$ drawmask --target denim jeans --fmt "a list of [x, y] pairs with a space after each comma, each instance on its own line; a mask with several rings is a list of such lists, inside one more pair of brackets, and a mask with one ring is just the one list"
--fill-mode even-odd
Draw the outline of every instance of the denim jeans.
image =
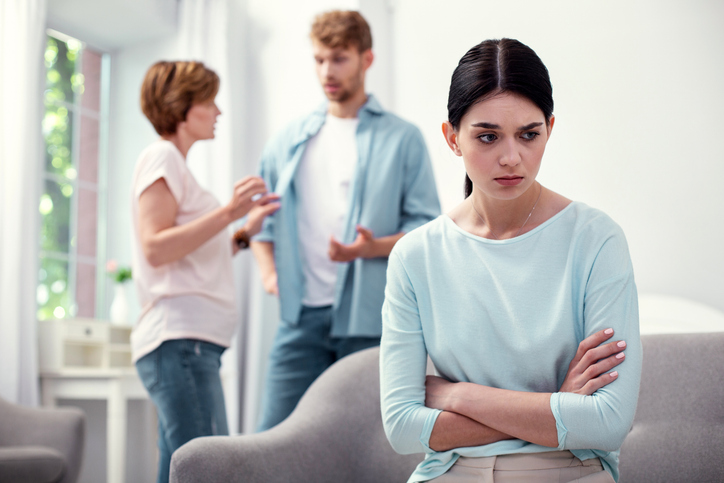
[[136, 362], [136, 367], [141, 380], [149, 394], [158, 414], [158, 440], [159, 456], [158, 483], [167, 483], [169, 479], [170, 462], [173, 452], [185, 443], [196, 437], [214, 435], [228, 435], [228, 429], [224, 399], [220, 376], [220, 358], [225, 349], [218, 345], [203, 341], [187, 339], [165, 341], [159, 347]]
[[380, 337], [331, 337], [332, 307], [306, 307], [302, 308], [298, 325], [293, 326], [281, 320], [271, 351], [262, 401], [262, 417], [257, 430], [262, 431], [269, 429], [284, 420], [291, 413], [306, 390], [319, 375], [337, 360], [356, 351], [380, 345]]

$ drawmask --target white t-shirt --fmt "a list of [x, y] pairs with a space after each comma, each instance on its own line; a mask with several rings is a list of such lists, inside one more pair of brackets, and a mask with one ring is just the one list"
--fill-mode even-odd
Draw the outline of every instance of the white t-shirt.
[[141, 194], [158, 179], [163, 178], [178, 204], [177, 225], [183, 225], [219, 207], [219, 203], [214, 196], [199, 185], [188, 168], [184, 158], [173, 143], [162, 140], [153, 143], [140, 154], [135, 170], [132, 185], [132, 254], [134, 279], [142, 310], [131, 336], [132, 356], [134, 362], [155, 349], [166, 340], [186, 338], [198, 339], [228, 347], [236, 325], [236, 308], [231, 260], [232, 248], [228, 231], [223, 230], [197, 249], [180, 260], [156, 267], [150, 265], [143, 253], [139, 236], [138, 203]]
[[295, 179], [295, 187], [299, 203], [297, 215], [302, 266], [305, 279], [305, 290], [302, 304], [309, 306], [324, 306], [333, 304], [337, 270], [336, 263], [330, 260], [328, 253], [330, 237], [334, 236], [337, 240], [341, 241], [344, 229], [343, 225], [348, 209], [350, 188], [358, 158], [356, 131], [358, 124], [358, 118], [340, 118], [327, 114], [325, 123], [319, 132], [309, 140]]

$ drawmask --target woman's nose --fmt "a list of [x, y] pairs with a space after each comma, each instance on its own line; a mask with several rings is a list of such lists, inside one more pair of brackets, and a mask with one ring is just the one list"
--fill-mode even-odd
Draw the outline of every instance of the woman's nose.
[[517, 166], [522, 160], [519, 149], [516, 142], [511, 140], [503, 144], [503, 148], [504, 150], [500, 158], [500, 165]]

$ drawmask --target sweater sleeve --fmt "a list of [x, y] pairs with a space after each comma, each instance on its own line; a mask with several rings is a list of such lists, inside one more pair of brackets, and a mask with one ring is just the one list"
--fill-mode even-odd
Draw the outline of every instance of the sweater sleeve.
[[583, 336], [587, 337], [596, 332], [609, 327], [614, 329], [614, 340], [623, 340], [627, 343], [625, 361], [615, 369], [619, 372], [618, 378], [610, 384], [600, 389], [589, 397], [570, 393], [556, 393], [551, 396], [550, 405], [557, 424], [559, 449], [594, 449], [606, 451], [614, 451], [620, 448], [632, 425], [637, 403], [641, 375], [642, 353], [639, 330], [637, 293], [627, 246], [622, 232], [618, 232], [605, 241], [595, 257], [588, 279], [584, 281]]
[[400, 259], [393, 250], [389, 260], [384, 304], [382, 310], [383, 330], [380, 349], [380, 369], [382, 417], [385, 432], [394, 450], [401, 454], [422, 453], [433, 453], [429, 446], [429, 438], [436, 419], [441, 411], [424, 407], [427, 352], [423, 336], [419, 312], [413, 286]]

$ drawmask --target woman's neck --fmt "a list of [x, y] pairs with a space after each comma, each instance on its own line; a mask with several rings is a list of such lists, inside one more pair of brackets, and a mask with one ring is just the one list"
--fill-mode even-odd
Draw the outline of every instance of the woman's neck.
[[169, 135], [162, 135], [161, 138], [174, 144], [185, 159], [188, 152], [193, 144], [196, 140], [184, 134], [183, 132], [177, 131], [176, 133]]
[[544, 188], [536, 181], [525, 193], [513, 200], [501, 200], [488, 197], [482, 192], [474, 188], [473, 192], [467, 200], [468, 208], [468, 213], [466, 217], [470, 226], [474, 228], [476, 233], [481, 233], [484, 237], [494, 239], [506, 239], [513, 238], [522, 233], [525, 228], [529, 229], [535, 225], [530, 223], [543, 195]]

